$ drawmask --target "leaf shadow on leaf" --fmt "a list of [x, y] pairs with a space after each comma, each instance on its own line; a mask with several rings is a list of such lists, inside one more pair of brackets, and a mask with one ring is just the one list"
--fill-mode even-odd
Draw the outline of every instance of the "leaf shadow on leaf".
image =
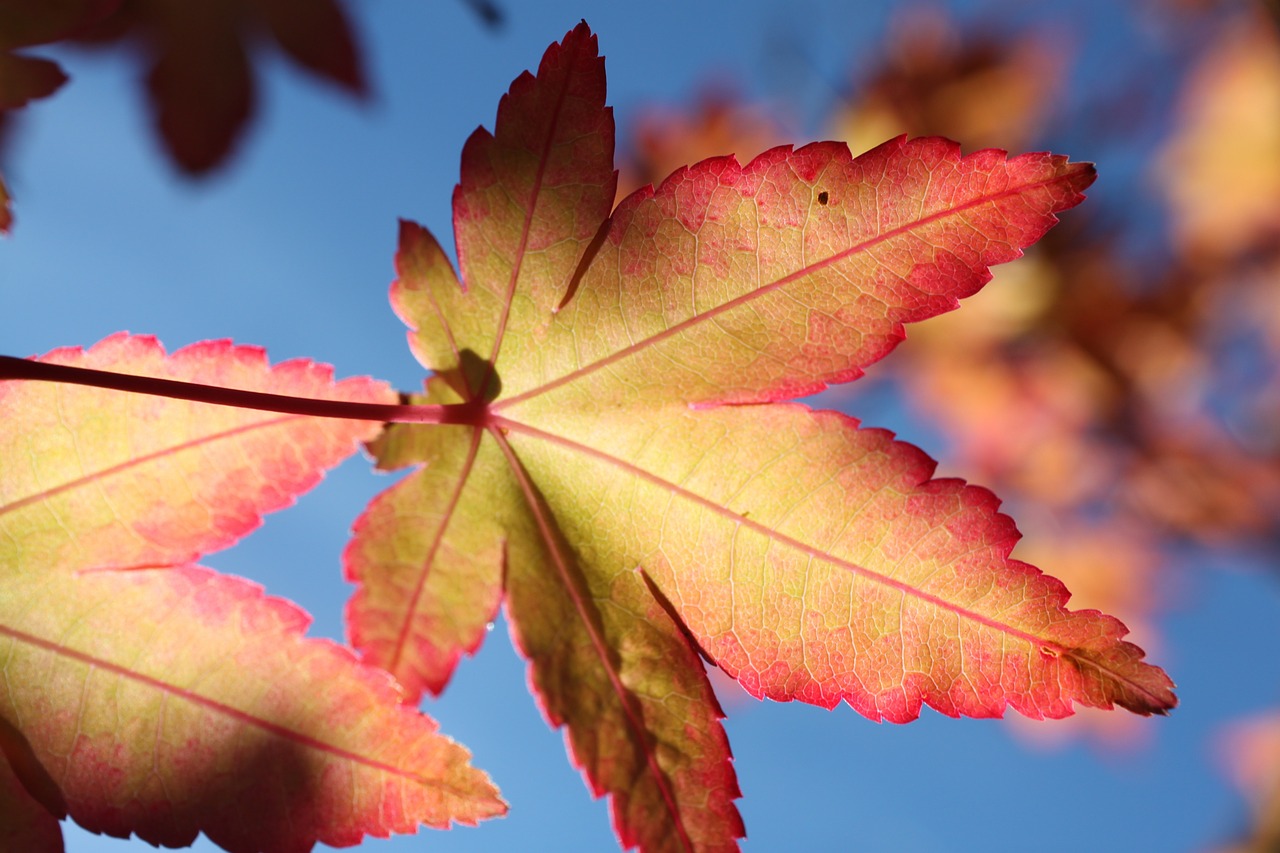
[[0, 716], [0, 753], [8, 763], [15, 776], [30, 796], [55, 818], [62, 819], [67, 815], [67, 805], [60, 787], [38, 758], [26, 737], [4, 717]]
[[[436, 369], [435, 373], [462, 399], [474, 403], [478, 401], [486, 405], [495, 401], [501, 394], [502, 382], [493, 364], [468, 347], [457, 353], [457, 364], [449, 368]], [[409, 397], [402, 395], [401, 403], [407, 403], [411, 401]], [[480, 389], [478, 394], [472, 389]]]
[[[200, 832], [217, 845], [233, 853], [263, 850], [309, 849], [314, 845], [317, 823], [324, 820], [326, 809], [314, 759], [308, 759], [306, 745], [281, 737], [268, 737], [251, 744], [236, 743], [234, 759], [227, 763], [235, 772], [221, 771], [209, 764], [199, 772], [184, 771], [178, 792], [166, 785], [170, 798], [167, 808], [132, 815], [115, 808], [104, 815], [105, 820], [79, 819], [73, 800], [72, 815], [89, 830], [127, 838], [131, 830], [150, 844], [167, 847], [190, 847]], [[324, 838], [329, 843], [359, 843], [359, 832], [348, 838]]]
[[692, 633], [667, 595], [661, 589], [641, 564], [636, 570], [643, 581], [649, 593], [677, 627], [689, 645], [707, 665], [719, 669], [719, 665]]
[[[587, 624], [588, 634], [602, 638], [607, 637], [605, 620], [579, 561], [577, 552], [563, 531], [543, 494], [518, 457], [511, 453], [508, 458], [516, 472], [552, 562], [560, 569], [562, 580], [568, 588], [565, 593], [574, 600], [579, 615]], [[662, 778], [653, 780], [663, 790], [673, 790], [677, 783], [668, 772], [657, 767], [652, 758], [658, 746], [653, 730], [654, 726], [646, 719], [644, 701], [618, 678], [612, 679], [622, 711], [632, 730], [628, 739], [610, 741], [615, 748], [624, 745], [632, 752], [630, 766], [647, 767]], [[626, 810], [615, 798], [622, 793], [602, 786], [596, 775], [599, 769], [593, 764], [601, 757], [595, 753], [600, 732], [574, 726], [568, 714], [557, 706], [557, 699], [543, 685], [539, 690], [541, 707], [553, 725], [566, 727], [576, 765], [586, 773], [594, 795], [610, 794], [611, 811], [617, 821]], [[625, 668], [616, 638], [614, 642], [604, 642], [595, 650], [605, 658], [608, 673], [621, 674]], [[683, 825], [678, 799], [670, 797], [664, 799], [671, 825]], [[519, 635], [519, 619], [512, 619], [514, 633], [523, 654], [536, 669], [537, 663]], [[674, 623], [684, 632], [684, 625], [677, 619]], [[508, 598], [508, 619], [513, 604]], [[535, 683], [541, 679], [535, 674]]]
[[455, 384], [452, 379], [460, 376], [463, 380], [465, 388], [480, 388], [479, 401], [490, 404], [500, 396], [502, 388], [502, 382], [493, 363], [485, 359], [469, 348], [464, 348], [459, 354], [459, 365], [447, 372], [446, 378], [450, 380], [450, 384]]

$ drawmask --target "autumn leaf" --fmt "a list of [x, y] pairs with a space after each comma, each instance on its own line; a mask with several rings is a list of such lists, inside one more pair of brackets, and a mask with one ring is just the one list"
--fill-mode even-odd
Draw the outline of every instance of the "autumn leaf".
[[55, 62], [12, 52], [18, 49], [45, 44], [65, 38], [106, 17], [119, 6], [121, 0], [53, 0], [36, 4], [28, 0], [0, 0], [0, 111], [19, 108], [36, 99], [50, 95], [66, 81], [66, 76]]
[[9, 110], [24, 107], [31, 101], [49, 96], [67, 80], [66, 75], [56, 63], [42, 58], [0, 52], [0, 110]]
[[475, 649], [500, 598], [547, 719], [566, 728], [570, 753], [596, 795], [608, 793], [620, 842], [647, 850], [735, 849], [742, 831], [728, 746], [700, 657], [722, 668], [756, 696], [834, 706], [843, 700], [873, 720], [911, 721], [925, 703], [948, 715], [1000, 716], [1008, 705], [1033, 718], [1067, 716], [1075, 704], [1161, 714], [1176, 704], [1170, 680], [1124, 638], [1124, 625], [1095, 611], [1069, 611], [1063, 585], [1009, 555], [1018, 533], [991, 493], [955, 480], [932, 480], [934, 464], [920, 451], [842, 415], [782, 401], [857, 377], [902, 340], [904, 325], [951, 309], [989, 280], [988, 265], [1013, 260], [1081, 199], [1094, 170], [1049, 154], [962, 153], [943, 139], [894, 140], [856, 159], [839, 143], [772, 149], [744, 166], [730, 157], [704, 161], [624, 199], [614, 211], [613, 124], [595, 39], [583, 24], [545, 54], [537, 75], [521, 75], [500, 103], [494, 133], [479, 129], [465, 145], [453, 216], [461, 283], [434, 237], [403, 222], [392, 301], [419, 361], [436, 373], [420, 403], [454, 404], [460, 415], [445, 426], [394, 425], [371, 446], [382, 468], [417, 467], [359, 520], [347, 555], [348, 575], [361, 586], [349, 609], [352, 640], [369, 662], [391, 669], [412, 698], [443, 688], [459, 656]]
[[36, 98], [46, 97], [67, 79], [55, 62], [12, 53], [19, 49], [45, 44], [65, 38], [106, 17], [120, 5], [120, 0], [52, 0], [36, 3], [29, 0], [0, 0], [0, 110], [17, 108]]
[[[261, 514], [287, 505], [379, 428], [377, 422], [304, 417], [43, 382], [2, 382], [0, 391], [0, 622], [0, 659], [7, 661], [0, 699], [4, 755], [31, 799], [61, 803], [77, 823], [96, 831], [172, 846], [189, 844], [200, 830], [229, 850], [309, 850], [317, 840], [347, 846], [363, 837], [478, 820], [506, 810], [487, 778], [469, 766], [467, 751], [437, 733], [434, 722], [400, 704], [400, 692], [384, 673], [363, 666], [335, 643], [302, 638], [309, 618], [292, 604], [264, 597], [256, 585], [188, 565], [201, 554], [232, 544], [260, 523]], [[337, 401], [394, 402], [395, 396], [384, 384], [361, 378], [334, 383], [330, 368], [301, 360], [269, 367], [261, 350], [213, 340], [166, 355], [154, 339], [118, 334], [87, 350], [58, 350], [41, 363]], [[33, 813], [5, 773], [0, 812]], [[44, 831], [37, 815], [29, 831]]]
[[[181, 564], [234, 543], [259, 525], [262, 513], [282, 508], [318, 482], [323, 472], [352, 454], [359, 440], [374, 433], [377, 426], [357, 421], [329, 421], [50, 383], [0, 384], [0, 420], [20, 426], [0, 434], [0, 455], [5, 471], [0, 487], [0, 566], [14, 566], [25, 571], [112, 569]], [[331, 368], [300, 360], [268, 367], [263, 350], [217, 341], [196, 344], [168, 355], [153, 338], [120, 334], [109, 337], [87, 351], [68, 349], [51, 352], [42, 362], [263, 391], [372, 402], [395, 400], [387, 386], [363, 378], [333, 383]]]
[[89, 830], [125, 837], [131, 832], [156, 845], [185, 846], [201, 831], [227, 850], [310, 850], [317, 840], [342, 847], [357, 843], [364, 835], [414, 832], [420, 823], [444, 828], [452, 821], [471, 823], [506, 810], [486, 777], [469, 766], [467, 751], [437, 733], [434, 721], [398, 703], [399, 693], [385, 674], [361, 665], [337, 644], [300, 637], [310, 619], [289, 603], [263, 597], [256, 585], [196, 567], [156, 571], [98, 572], [79, 578], [59, 573], [6, 572], [0, 610], [0, 647], [7, 662], [8, 686], [0, 696], [0, 714], [22, 725], [37, 757], [58, 782], [74, 819]]

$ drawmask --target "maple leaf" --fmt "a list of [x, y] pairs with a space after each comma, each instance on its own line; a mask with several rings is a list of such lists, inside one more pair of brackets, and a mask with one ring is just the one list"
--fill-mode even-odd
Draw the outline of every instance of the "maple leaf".
[[[6, 469], [0, 488], [0, 565], [18, 565], [41, 556], [62, 570], [115, 569], [181, 564], [230, 545], [258, 526], [262, 513], [280, 509], [318, 482], [323, 471], [353, 454], [359, 440], [377, 430], [369, 424], [314, 419], [48, 383], [0, 385], [0, 419], [17, 426], [0, 436], [0, 457]], [[85, 352], [77, 348], [53, 351], [39, 362], [262, 391], [371, 402], [394, 400], [394, 393], [382, 383], [350, 379], [334, 385], [330, 368], [299, 360], [268, 367], [263, 350], [219, 341], [202, 342], [168, 355], [154, 338], [121, 333], [107, 338]]]
[[359, 97], [366, 93], [366, 83], [356, 42], [339, 0], [252, 0], [230, 3], [190, 3], [183, 0], [123, 0], [120, 11], [82, 37], [90, 44], [136, 40], [143, 42], [151, 65], [145, 80], [156, 125], [175, 163], [190, 175], [201, 175], [223, 163], [254, 111], [255, 87], [249, 47], [266, 34], [298, 65]]
[[[384, 673], [362, 665], [337, 644], [301, 637], [310, 619], [293, 605], [264, 597], [255, 585], [189, 565], [197, 556], [233, 543], [259, 524], [262, 513], [287, 505], [378, 429], [377, 422], [313, 418], [41, 382], [0, 382], [0, 531], [0, 656], [7, 664], [0, 690], [0, 737], [7, 765], [0, 766], [0, 814], [19, 813], [14, 832], [48, 832], [30, 799], [95, 831], [173, 846], [189, 844], [200, 830], [229, 850], [309, 850], [317, 840], [339, 845], [355, 844], [364, 835], [414, 831], [419, 824], [471, 823], [506, 810], [487, 778], [469, 766], [467, 751], [437, 733], [435, 722], [400, 704], [400, 693]], [[357, 378], [334, 383], [329, 368], [301, 360], [268, 367], [261, 350], [216, 340], [166, 355], [154, 339], [118, 334], [87, 350], [59, 350], [39, 360], [43, 363], [337, 401], [390, 402], [396, 397], [385, 384]], [[13, 774], [30, 797], [17, 797]]]
[[475, 649], [501, 601], [548, 721], [566, 728], [569, 751], [597, 795], [608, 793], [619, 840], [646, 850], [734, 849], [742, 831], [728, 746], [700, 656], [722, 668], [756, 697], [850, 705], [874, 720], [911, 721], [925, 703], [948, 715], [1000, 716], [1008, 705], [1032, 718], [1067, 716], [1075, 704], [1161, 714], [1176, 703], [1169, 678], [1126, 641], [1124, 625], [1096, 611], [1069, 611], [1065, 586], [1009, 555], [1018, 533], [988, 491], [932, 476], [934, 465], [922, 452], [845, 416], [781, 401], [855, 378], [904, 338], [903, 325], [949, 310], [989, 280], [988, 266], [1014, 259], [1082, 198], [1094, 170], [1052, 155], [979, 151], [966, 156], [944, 139], [896, 139], [855, 159], [841, 143], [772, 149], [744, 166], [731, 158], [706, 160], [612, 206], [614, 129], [595, 39], [583, 23], [545, 54], [537, 75], [521, 75], [500, 103], [494, 133], [479, 129], [465, 145], [453, 213], [462, 285], [434, 237], [403, 222], [392, 301], [420, 361], [435, 373], [418, 403], [453, 404], [456, 416], [444, 426], [394, 424], [370, 446], [381, 467], [418, 469], [374, 501], [358, 523], [346, 556], [348, 576], [361, 585], [348, 610], [353, 645], [400, 680], [410, 698], [443, 688], [460, 656]]
[[415, 831], [420, 822], [443, 828], [453, 821], [472, 823], [506, 810], [488, 779], [468, 765], [467, 751], [437, 733], [434, 721], [399, 703], [400, 695], [386, 674], [363, 665], [337, 644], [300, 637], [310, 619], [289, 603], [263, 597], [256, 585], [192, 566], [156, 571], [100, 572], [82, 577], [26, 571], [5, 578], [0, 631], [10, 685], [0, 699], [0, 714], [22, 724], [35, 754], [59, 785], [72, 816], [86, 829], [167, 846], [188, 846], [200, 831], [227, 850], [310, 850], [317, 840], [339, 847], [357, 843], [363, 836]]

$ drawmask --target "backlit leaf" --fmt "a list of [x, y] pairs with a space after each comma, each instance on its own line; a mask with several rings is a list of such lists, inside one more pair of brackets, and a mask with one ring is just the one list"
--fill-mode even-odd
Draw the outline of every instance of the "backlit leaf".
[[[362, 665], [336, 643], [302, 638], [310, 618], [289, 603], [264, 597], [257, 586], [187, 565], [196, 556], [231, 544], [258, 525], [263, 513], [286, 506], [379, 429], [379, 422], [286, 415], [46, 382], [0, 382], [0, 619], [0, 736], [7, 764], [47, 812], [65, 812], [92, 830], [172, 846], [189, 844], [200, 831], [230, 851], [306, 851], [318, 841], [345, 847], [369, 836], [477, 821], [506, 810], [489, 780], [469, 765], [466, 751], [436, 732], [435, 722], [400, 704], [401, 693], [384, 672]], [[395, 402], [396, 395], [384, 384], [361, 378], [334, 383], [330, 368], [301, 360], [269, 366], [261, 350], [213, 340], [166, 355], [155, 339], [119, 334], [87, 350], [63, 349], [39, 359], [47, 363], [311, 398], [377, 403]], [[0, 802], [5, 810], [29, 809], [6, 779]]]
[[999, 716], [1007, 703], [1031, 718], [1067, 716], [1073, 702], [1152, 713], [1173, 701], [1163, 672], [1140, 662], [1141, 650], [1120, 641], [1124, 627], [1092, 611], [1069, 613], [1062, 584], [1007, 556], [1018, 534], [991, 494], [956, 480], [929, 480], [934, 464], [917, 450], [837, 414], [781, 405], [765, 411], [734, 406], [699, 412], [676, 406], [633, 417], [560, 418], [555, 435], [525, 424], [507, 423], [513, 446], [537, 479], [571, 541], [587, 552], [589, 565], [640, 565], [669, 598], [708, 655], [756, 696], [833, 706], [842, 699], [872, 719], [905, 722], [918, 717], [921, 700], [949, 715]]
[[[0, 421], [19, 426], [0, 433], [0, 566], [27, 571], [98, 569], [180, 564], [233, 543], [258, 526], [263, 513], [282, 508], [318, 482], [323, 471], [349, 456], [378, 426], [369, 422], [328, 420], [216, 406], [53, 383], [0, 383]], [[42, 361], [261, 391], [371, 402], [395, 401], [395, 395], [386, 385], [363, 378], [334, 383], [331, 368], [301, 360], [268, 367], [263, 350], [219, 341], [196, 344], [167, 356], [154, 338], [115, 334], [88, 350], [66, 349], [49, 353]]]
[[[361, 585], [349, 604], [347, 615], [352, 645], [364, 651], [365, 660], [390, 671], [413, 699], [425, 689], [437, 695], [447, 683], [460, 656], [477, 650], [500, 604], [504, 558], [502, 522], [493, 509], [512, 505], [518, 496], [506, 493], [512, 487], [498, 460], [488, 458], [497, 451], [478, 431], [457, 426], [412, 432], [396, 431], [383, 436], [376, 445], [383, 468], [397, 467], [395, 455], [408, 454], [411, 460], [430, 463], [375, 499], [357, 521], [345, 557], [348, 580]], [[433, 393], [421, 402], [456, 402], [457, 398], [442, 380], [431, 382]], [[400, 437], [414, 441], [414, 447], [392, 447]]]
[[[911, 720], [925, 703], [950, 715], [997, 716], [1009, 705], [1033, 718], [1066, 716], [1076, 703], [1161, 714], [1175, 703], [1170, 680], [1124, 640], [1124, 625], [1095, 611], [1068, 611], [1065, 587], [1009, 554], [1018, 533], [989, 491], [931, 477], [934, 465], [922, 452], [845, 417], [778, 401], [853, 379], [903, 340], [903, 325], [949, 310], [989, 280], [988, 265], [1013, 260], [1081, 199], [1094, 170], [1051, 154], [960, 153], [945, 139], [896, 139], [856, 159], [838, 143], [772, 149], [744, 166], [731, 157], [704, 161], [624, 199], [611, 214], [613, 126], [594, 38], [583, 24], [547, 52], [536, 78], [523, 74], [502, 101], [493, 133], [478, 131], [467, 144], [454, 204], [460, 278], [431, 234], [403, 223], [392, 302], [422, 363], [438, 373], [427, 399], [444, 402], [446, 383], [471, 416], [445, 428], [394, 424], [371, 448], [383, 467], [424, 466], [373, 504], [348, 551], [350, 572], [363, 586], [353, 608], [353, 637], [371, 661], [395, 660], [411, 692], [440, 689], [457, 655], [472, 648], [501, 576], [508, 618], [548, 721], [566, 727], [570, 752], [596, 794], [608, 793], [620, 841], [647, 850], [734, 850], [743, 829], [732, 801], [738, 796], [717, 705], [698, 658], [702, 654], [756, 695], [833, 706], [843, 700], [873, 719]], [[392, 652], [385, 645], [387, 612], [396, 626]], [[465, 631], [437, 613], [462, 611]], [[376, 615], [360, 603], [396, 600]]]
[[506, 810], [486, 777], [469, 766], [466, 751], [438, 733], [432, 720], [397, 703], [398, 693], [387, 675], [357, 663], [349, 652], [328, 641], [302, 639], [309, 618], [289, 603], [264, 597], [255, 585], [195, 567], [131, 572], [97, 572], [79, 577], [57, 572], [5, 571], [0, 577], [0, 657], [6, 661], [6, 678], [0, 685], [0, 716], [22, 727], [38, 760], [58, 784], [73, 818], [87, 829], [123, 837], [133, 833], [156, 845], [185, 846], [201, 831], [229, 851], [307, 851], [319, 840], [338, 847], [357, 843], [363, 836], [415, 831], [420, 822], [443, 828], [453, 821], [471, 823]]

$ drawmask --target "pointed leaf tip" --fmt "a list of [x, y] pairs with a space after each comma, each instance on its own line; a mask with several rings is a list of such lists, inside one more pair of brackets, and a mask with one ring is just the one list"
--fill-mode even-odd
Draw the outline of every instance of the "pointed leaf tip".
[[665, 595], [702, 650], [759, 698], [804, 701], [830, 708], [843, 700], [872, 719], [915, 720], [923, 703], [949, 715], [1000, 716], [1007, 705], [1032, 718], [1067, 716], [1076, 703], [1156, 714], [1176, 703], [1168, 677], [1123, 638], [1126, 629], [1110, 616], [1066, 609], [1067, 592], [1060, 582], [1009, 556], [1018, 533], [991, 493], [954, 479], [932, 480], [933, 460], [881, 430], [864, 430], [846, 416], [779, 404], [767, 407], [727, 407], [695, 411], [677, 406], [646, 410], [645, 418], [560, 415], [552, 432], [521, 421], [504, 421], [514, 449], [541, 490], [572, 547], [595, 574], [640, 565]]

